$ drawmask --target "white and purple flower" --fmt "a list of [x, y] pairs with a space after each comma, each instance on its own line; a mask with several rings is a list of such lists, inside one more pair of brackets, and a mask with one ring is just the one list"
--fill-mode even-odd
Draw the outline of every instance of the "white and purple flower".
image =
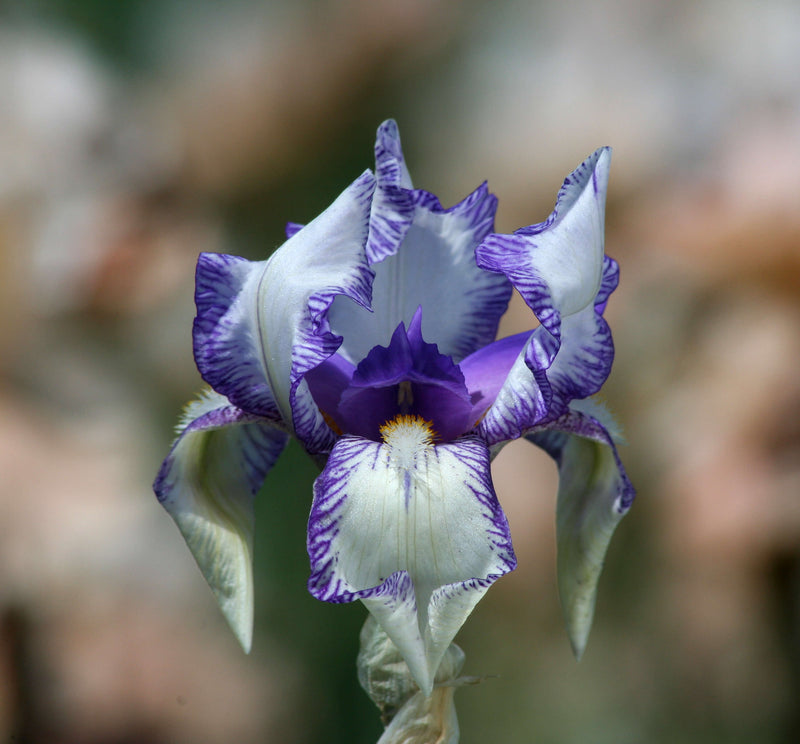
[[[492, 233], [496, 201], [484, 184], [458, 205], [445, 210], [433, 194], [412, 188], [394, 121], [387, 121], [377, 133], [375, 174], [367, 170], [322, 214], [306, 226], [288, 225], [288, 240], [265, 262], [218, 254], [201, 254], [197, 265], [194, 349], [197, 366], [212, 390], [188, 407], [179, 435], [156, 480], [154, 490], [179, 527], [242, 646], [250, 648], [253, 616], [252, 556], [253, 499], [291, 434], [323, 468], [315, 484], [308, 529], [309, 592], [327, 602], [362, 601], [398, 648], [420, 688], [429, 695], [438, 665], [459, 628], [492, 583], [516, 566], [508, 525], [491, 482], [490, 461], [507, 441], [524, 437], [551, 453], [560, 470], [557, 518], [559, 588], [573, 650], [580, 656], [591, 624], [597, 581], [612, 532], [631, 504], [634, 493], [617, 455], [608, 414], [590, 399], [609, 375], [614, 347], [602, 311], [619, 278], [616, 262], [603, 255], [604, 213], [610, 149], [599, 149], [566, 179], [549, 219], [506, 236]], [[513, 288], [517, 289], [539, 321], [536, 330], [494, 340]]]

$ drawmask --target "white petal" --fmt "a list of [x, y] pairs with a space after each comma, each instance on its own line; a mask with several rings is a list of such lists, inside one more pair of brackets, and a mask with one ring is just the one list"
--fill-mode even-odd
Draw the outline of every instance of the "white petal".
[[338, 441], [321, 476], [317, 479], [309, 526], [309, 552], [313, 569], [308, 588], [319, 599], [336, 602], [362, 600], [401, 652], [418, 684], [429, 695], [437, 668], [452, 639], [478, 601], [496, 579], [516, 566], [507, 522], [494, 493], [489, 472], [489, 451], [479, 439], [465, 438], [443, 445], [422, 444], [403, 450], [401, 446], [347, 437]]
[[604, 263], [604, 215], [611, 154], [610, 148], [600, 148], [567, 177], [559, 193], [554, 211], [545, 222], [518, 230], [512, 235], [491, 235], [477, 251], [478, 263], [485, 268], [506, 274], [542, 323], [555, 333], [557, 329], [548, 327], [548, 311], [556, 310], [561, 316], [571, 315], [594, 303], [602, 282]]
[[492, 228], [497, 201], [484, 184], [457, 205], [445, 210], [435, 196], [422, 190], [413, 190], [403, 156], [396, 124], [390, 120], [380, 127], [376, 147], [376, 172], [378, 183], [373, 200], [367, 253], [376, 273], [372, 314], [338, 298], [331, 309], [331, 327], [345, 338], [341, 352], [353, 363], [359, 362], [374, 345], [387, 345], [394, 330], [401, 321], [408, 324], [419, 306], [423, 308], [423, 336], [430, 342], [437, 344], [441, 353], [452, 356], [456, 362], [495, 339], [499, 320], [506, 308], [512, 290], [505, 276], [480, 269], [475, 260], [475, 249]]
[[249, 652], [252, 639], [253, 613], [252, 547], [253, 541], [253, 497], [285, 445], [288, 435], [272, 423], [255, 418], [230, 405], [222, 396], [212, 394], [188, 406], [185, 419], [186, 424], [165, 461], [154, 484], [154, 489], [160, 501], [175, 521], [216, 598], [223, 613], [244, 649]]

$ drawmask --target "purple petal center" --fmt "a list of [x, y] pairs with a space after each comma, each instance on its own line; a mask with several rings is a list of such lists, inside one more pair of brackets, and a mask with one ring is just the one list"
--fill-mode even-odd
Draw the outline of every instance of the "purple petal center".
[[375, 346], [355, 368], [336, 355], [306, 375], [312, 393], [319, 406], [343, 433], [380, 441], [380, 427], [400, 415], [417, 415], [430, 422], [438, 441], [451, 441], [472, 428], [472, 405], [462, 372], [450, 357], [440, 353], [436, 344], [425, 343], [421, 331], [421, 309], [417, 309], [406, 331], [404, 323], [399, 324], [387, 347]]

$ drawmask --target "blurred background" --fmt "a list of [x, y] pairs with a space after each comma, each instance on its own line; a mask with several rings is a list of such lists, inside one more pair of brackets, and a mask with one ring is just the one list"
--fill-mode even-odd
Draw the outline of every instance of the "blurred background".
[[[298, 447], [286, 453], [258, 498], [256, 638], [251, 656], [241, 653], [172, 522], [149, 490], [181, 407], [201, 386], [191, 355], [194, 262], [200, 250], [262, 258], [280, 244], [286, 221], [308, 222], [372, 162], [374, 130], [387, 117], [397, 118], [415, 185], [435, 192], [448, 207], [486, 179], [499, 199], [498, 232], [544, 220], [565, 175], [598, 146], [613, 145], [606, 251], [621, 262], [622, 281], [608, 308], [618, 354], [604, 397], [624, 427], [628, 443], [621, 453], [640, 495], [611, 545], [588, 649], [580, 665], [572, 658], [558, 607], [554, 559], [555, 468], [545, 455], [522, 442], [509, 446], [495, 462], [495, 484], [511, 525], [520, 568], [494, 586], [457, 638], [467, 655], [466, 674], [496, 676], [456, 694], [463, 742], [638, 744], [786, 743], [800, 741], [800, 4], [793, 0], [633, 0], [544, 2], [471, 0], [231, 0], [8, 0], [0, 6], [0, 741], [96, 744], [257, 742], [370, 744], [380, 736], [379, 717], [356, 682], [355, 657], [363, 607], [324, 605], [306, 594], [305, 527], [315, 471]], [[502, 333], [526, 329], [530, 317], [514, 303]]]

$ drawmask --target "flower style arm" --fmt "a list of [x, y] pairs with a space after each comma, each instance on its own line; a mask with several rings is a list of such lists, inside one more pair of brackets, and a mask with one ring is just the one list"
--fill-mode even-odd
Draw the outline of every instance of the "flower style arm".
[[210, 586], [225, 617], [244, 649], [250, 651], [253, 621], [253, 591], [252, 558], [254, 516], [253, 500], [265, 477], [283, 450], [289, 436], [279, 420], [262, 419], [242, 411], [218, 394], [211, 392], [188, 405], [177, 439], [162, 465], [154, 484], [154, 490], [159, 500], [175, 521], [207, 582]]

